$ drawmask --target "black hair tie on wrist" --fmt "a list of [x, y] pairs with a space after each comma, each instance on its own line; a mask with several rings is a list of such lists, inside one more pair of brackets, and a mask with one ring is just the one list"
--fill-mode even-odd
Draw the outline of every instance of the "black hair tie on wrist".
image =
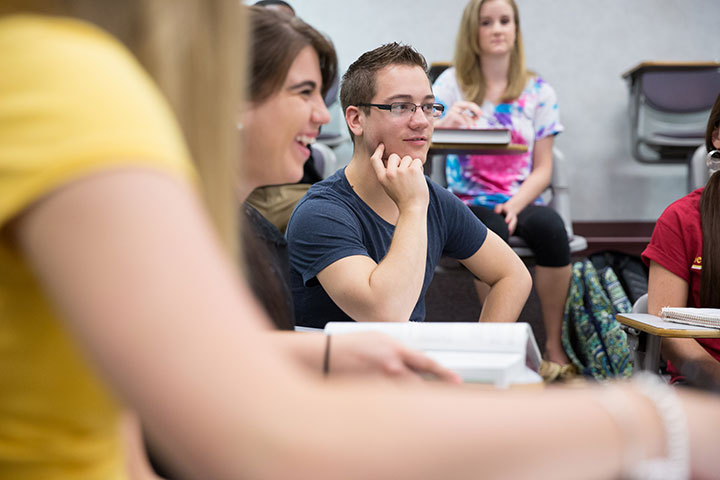
[[329, 363], [330, 357], [330, 341], [331, 337], [330, 335], [326, 335], [326, 342], [324, 358], [323, 365], [323, 374], [324, 376], [328, 376], [330, 367]]

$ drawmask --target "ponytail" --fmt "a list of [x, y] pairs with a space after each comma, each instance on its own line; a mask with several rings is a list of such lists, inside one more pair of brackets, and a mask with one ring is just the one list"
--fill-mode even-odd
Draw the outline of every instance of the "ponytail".
[[716, 171], [710, 178], [702, 194], [700, 202], [700, 211], [702, 234], [702, 265], [700, 285], [700, 306], [708, 308], [720, 308], [720, 171]]

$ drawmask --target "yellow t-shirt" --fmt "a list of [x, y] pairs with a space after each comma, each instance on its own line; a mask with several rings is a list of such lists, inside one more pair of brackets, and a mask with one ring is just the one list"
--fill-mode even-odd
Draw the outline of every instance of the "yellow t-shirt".
[[[119, 42], [91, 25], [72, 19], [31, 15], [0, 16], [0, 229], [32, 203], [57, 188], [95, 171], [132, 165], [163, 170], [192, 182], [194, 174], [182, 136], [170, 110], [147, 75]], [[5, 480], [46, 479], [126, 479], [117, 425], [119, 407], [71, 341], [19, 252], [7, 240], [7, 235], [0, 235], [0, 314], [0, 478]]]

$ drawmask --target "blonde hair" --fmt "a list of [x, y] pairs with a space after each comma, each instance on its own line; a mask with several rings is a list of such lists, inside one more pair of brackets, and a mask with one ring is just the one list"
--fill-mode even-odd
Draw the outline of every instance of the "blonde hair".
[[[480, 8], [487, 0], [470, 0], [464, 10], [457, 36], [453, 63], [456, 70], [456, 78], [465, 98], [479, 104], [484, 102], [486, 87], [482, 69], [482, 56], [478, 37]], [[506, 89], [503, 95], [503, 101], [511, 101], [517, 99], [522, 92], [528, 80], [535, 74], [526, 69], [518, 9], [514, 0], [505, 0], [513, 8], [516, 38], [514, 47], [511, 53]]]
[[0, 6], [0, 14], [27, 12], [73, 16], [94, 23], [114, 35], [129, 48], [155, 80], [169, 101], [183, 129], [193, 158], [203, 183], [204, 198], [217, 232], [233, 258], [238, 258], [239, 242], [237, 201], [234, 195], [234, 182], [237, 177], [240, 147], [236, 124], [244, 83], [243, 72], [245, 49], [244, 7], [236, 0], [4, 0]]

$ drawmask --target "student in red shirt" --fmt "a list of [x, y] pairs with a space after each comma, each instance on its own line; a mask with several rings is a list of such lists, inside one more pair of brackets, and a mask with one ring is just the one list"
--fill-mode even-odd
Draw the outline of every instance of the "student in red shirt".
[[[658, 314], [661, 308], [667, 306], [720, 308], [720, 246], [717, 241], [720, 236], [720, 175], [720, 133], [720, 97], [719, 95], [710, 114], [706, 134], [706, 144], [708, 151], [708, 167], [714, 172], [706, 186], [698, 189], [671, 204], [658, 219], [649, 245], [643, 253], [643, 259], [650, 266], [648, 307], [650, 313]], [[691, 383], [709, 381], [720, 384], [720, 339], [694, 339], [668, 338], [663, 340], [662, 354], [669, 362], [668, 368], [674, 379], [685, 377]]]

